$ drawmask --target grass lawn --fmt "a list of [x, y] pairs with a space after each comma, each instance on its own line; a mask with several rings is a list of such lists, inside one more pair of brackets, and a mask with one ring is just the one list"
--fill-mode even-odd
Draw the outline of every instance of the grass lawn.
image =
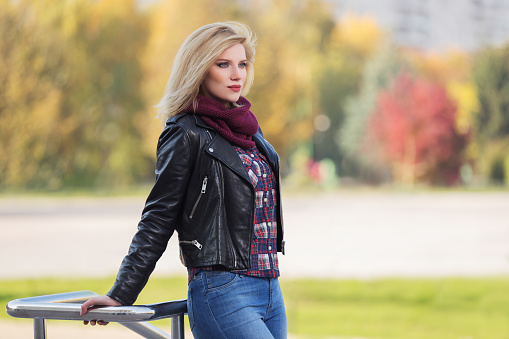
[[[344, 280], [281, 279], [287, 310], [289, 332], [302, 338], [358, 337], [384, 339], [477, 339], [509, 339], [509, 277], [489, 278], [400, 279], [379, 279], [366, 281]], [[32, 296], [82, 290], [92, 290], [101, 294], [107, 292], [113, 281], [112, 277], [97, 279], [61, 279], [5, 280], [0, 282], [0, 301], [2, 305], [13, 299]], [[136, 303], [151, 303], [186, 298], [186, 277], [152, 277]], [[164, 320], [155, 322], [156, 325], [166, 327], [168, 322]], [[5, 311], [0, 313], [0, 318], [9, 318]]]

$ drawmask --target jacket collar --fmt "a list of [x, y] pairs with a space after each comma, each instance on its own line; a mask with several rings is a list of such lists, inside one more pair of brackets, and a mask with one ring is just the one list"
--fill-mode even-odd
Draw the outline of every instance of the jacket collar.
[[256, 145], [260, 151], [266, 158], [270, 165], [273, 171], [277, 171], [279, 166], [279, 164], [277, 161], [277, 157], [274, 157], [275, 151], [271, 145], [264, 139], [261, 129], [259, 129], [257, 133], [253, 136], [253, 140], [254, 140]]
[[196, 114], [192, 114], [192, 115], [195, 119], [196, 124], [201, 127], [211, 130], [214, 130], [214, 128], [213, 128], [207, 124]]
[[[201, 127], [215, 132], [211, 140], [204, 150], [213, 157], [219, 160], [246, 180], [251, 183], [251, 181], [243, 163], [235, 150], [228, 141], [219, 135], [212, 127], [207, 124], [197, 115], [193, 114], [196, 124]], [[265, 141], [261, 129], [259, 129], [257, 133], [252, 137], [256, 145], [260, 151], [267, 159], [273, 171], [278, 172], [274, 174], [279, 175], [277, 159], [272, 156], [275, 151], [270, 144]]]

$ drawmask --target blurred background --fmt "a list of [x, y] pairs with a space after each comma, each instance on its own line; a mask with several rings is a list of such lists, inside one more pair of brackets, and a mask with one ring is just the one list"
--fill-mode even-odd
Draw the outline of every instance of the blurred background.
[[[509, 327], [507, 320], [509, 275], [509, 0], [87, 0], [0, 0], [0, 301], [4, 304], [15, 298], [85, 289], [106, 293], [136, 228], [145, 198], [153, 182], [156, 145], [162, 126], [153, 107], [162, 96], [174, 56], [183, 40], [198, 27], [211, 22], [234, 20], [248, 24], [258, 35], [255, 81], [248, 98], [266, 136], [282, 157], [285, 226], [288, 254], [280, 259], [290, 332], [294, 338], [365, 338], [374, 339], [507, 338]], [[186, 297], [185, 269], [178, 260], [178, 246], [174, 238], [138, 302], [147, 303]], [[31, 323], [13, 322], [0, 313], [0, 329], [14, 338], [30, 337]], [[95, 336], [100, 332], [81, 332], [72, 327], [73, 338]], [[105, 338], [128, 338], [125, 333], [104, 332]], [[310, 228], [321, 236], [309, 237]]]
[[283, 159], [287, 186], [330, 185], [475, 186], [509, 185], [509, 63], [509, 2], [500, 0], [444, 1], [427, 0], [341, 1], [310, 0], [150, 1], [79, 0], [55, 1], [1, 0], [0, 109], [0, 190], [5, 191], [52, 191], [81, 188], [102, 190], [152, 182], [156, 142], [161, 129], [153, 107], [162, 95], [174, 55], [184, 38], [202, 24], [224, 20], [239, 20], [251, 26], [259, 36], [256, 64], [256, 81], [249, 96], [264, 132]]

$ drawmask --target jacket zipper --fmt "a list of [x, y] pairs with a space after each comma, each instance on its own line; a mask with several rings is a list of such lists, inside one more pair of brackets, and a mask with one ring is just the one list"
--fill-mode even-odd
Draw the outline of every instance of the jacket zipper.
[[203, 180], [200, 193], [193, 207], [189, 216], [190, 219], [192, 219], [203, 194], [205, 194], [207, 185], [208, 178], [206, 175]]
[[203, 246], [196, 240], [191, 240], [193, 241], [179, 241], [179, 243], [186, 244], [190, 244], [195, 246], [200, 250], [201, 250]]

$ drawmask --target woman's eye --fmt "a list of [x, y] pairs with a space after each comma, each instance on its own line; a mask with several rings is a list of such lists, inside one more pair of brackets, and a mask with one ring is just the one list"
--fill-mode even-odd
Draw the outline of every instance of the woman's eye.
[[244, 68], [247, 66], [247, 63], [245, 62], [242, 63], [241, 64], [240, 62], [239, 67]]
[[224, 62], [220, 62], [222, 63], [218, 63], [217, 66], [223, 68], [228, 67], [228, 63]]

